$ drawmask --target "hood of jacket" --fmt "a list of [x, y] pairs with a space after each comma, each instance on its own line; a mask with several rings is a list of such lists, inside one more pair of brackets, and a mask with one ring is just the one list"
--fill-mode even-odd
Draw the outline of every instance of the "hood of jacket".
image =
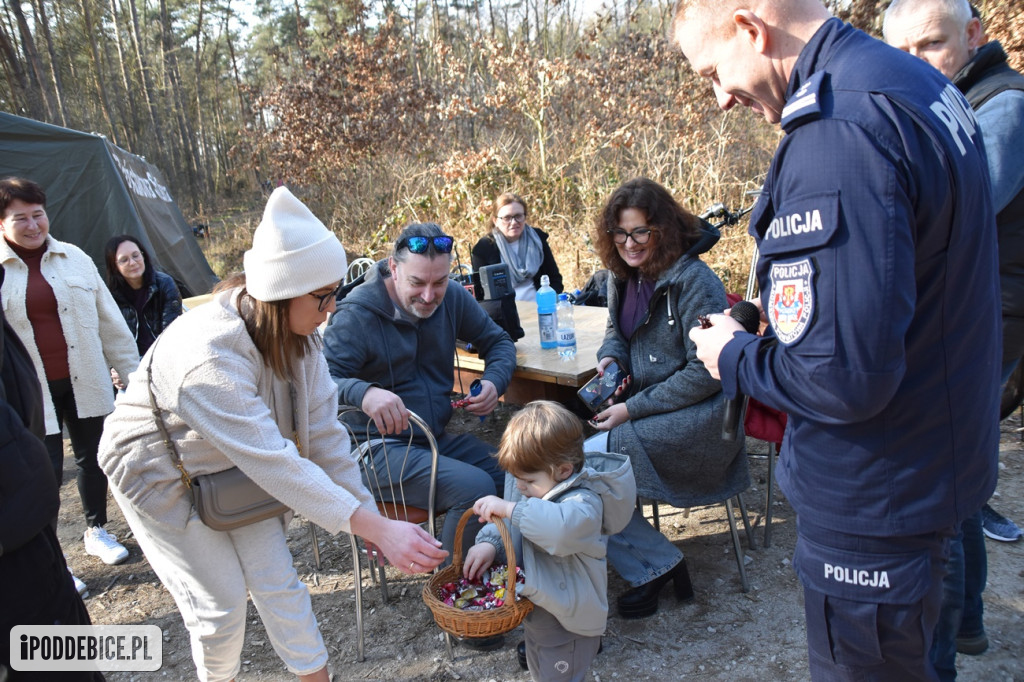
[[364, 283], [355, 287], [344, 299], [340, 305], [359, 305], [389, 320], [394, 318], [395, 306], [389, 295], [385, 286], [381, 286], [382, 282], [391, 277], [388, 267], [387, 259], [376, 261], [365, 273]]
[[584, 487], [596, 493], [601, 497], [603, 506], [602, 534], [609, 535], [616, 534], [625, 528], [632, 516], [636, 499], [636, 485], [629, 456], [614, 453], [598, 452], [586, 452], [585, 464], [581, 471], [560, 482], [545, 495], [543, 499], [554, 500], [566, 492], [575, 488]]

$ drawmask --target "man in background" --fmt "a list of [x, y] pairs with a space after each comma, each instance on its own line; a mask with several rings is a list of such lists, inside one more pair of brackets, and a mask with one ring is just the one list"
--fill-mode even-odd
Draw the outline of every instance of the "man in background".
[[[977, 512], [995, 487], [998, 450], [999, 313], [995, 224], [980, 137], [968, 104], [949, 82], [928, 66], [837, 20], [816, 0], [679, 0], [672, 35], [697, 73], [709, 79], [723, 110], [742, 103], [785, 131], [749, 223], [761, 251], [757, 269], [762, 312], [769, 325], [764, 337], [747, 333], [730, 316], [714, 315], [711, 328], [689, 330], [701, 360], [731, 398], [742, 392], [790, 416], [780, 462], [779, 482], [798, 515], [794, 566], [804, 587], [810, 672], [815, 680], [935, 680], [928, 654], [940, 607], [949, 543], [963, 519]], [[796, 308], [783, 312], [783, 292], [790, 291]]]
[[[986, 150], [998, 235], [1003, 333], [1001, 385], [1005, 384], [1024, 352], [1024, 155], [1024, 77], [1008, 66], [1006, 54], [998, 42], [984, 43], [984, 29], [966, 0], [894, 0], [884, 14], [883, 34], [887, 43], [918, 57], [935, 67], [956, 85], [974, 109]], [[956, 679], [955, 658], [957, 651], [974, 656], [986, 651], [989, 642], [984, 628], [982, 595], [987, 579], [987, 560], [984, 535], [1003, 541], [1019, 540], [1021, 529], [986, 504], [979, 513], [966, 519], [952, 545], [949, 572], [946, 577], [942, 611], [931, 655], [942, 680]]]

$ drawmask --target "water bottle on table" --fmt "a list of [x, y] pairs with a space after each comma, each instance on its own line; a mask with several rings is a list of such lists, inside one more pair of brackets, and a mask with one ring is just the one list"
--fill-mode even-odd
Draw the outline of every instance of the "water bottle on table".
[[577, 349], [576, 336], [574, 325], [573, 305], [569, 300], [568, 294], [563, 293], [558, 296], [556, 311], [556, 330], [558, 351], [563, 360], [571, 360], [575, 357]]
[[541, 287], [537, 290], [536, 297], [538, 316], [538, 324], [541, 348], [545, 349], [557, 347], [556, 326], [555, 320], [556, 316], [556, 292], [551, 288], [548, 275], [542, 275], [541, 280]]

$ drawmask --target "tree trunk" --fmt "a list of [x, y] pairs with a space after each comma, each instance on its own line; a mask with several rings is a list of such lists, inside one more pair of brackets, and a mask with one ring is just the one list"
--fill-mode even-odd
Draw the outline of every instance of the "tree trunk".
[[68, 127], [68, 122], [64, 99], [63, 85], [59, 68], [57, 67], [58, 61], [44, 5], [44, 0], [36, 0], [36, 9], [38, 17], [37, 25], [41, 28], [46, 45], [49, 58], [50, 75], [53, 85], [57, 111], [61, 125]]
[[178, 147], [183, 163], [179, 165], [176, 158], [175, 169], [185, 171], [193, 211], [198, 209], [198, 201], [202, 191], [197, 182], [197, 172], [198, 154], [195, 147], [195, 135], [185, 115], [185, 107], [176, 55], [172, 38], [173, 26], [167, 11], [166, 0], [160, 0], [161, 32], [161, 55], [168, 94], [167, 101], [171, 118], [175, 121], [178, 133]]
[[80, 0], [80, 4], [85, 32], [88, 39], [93, 66], [92, 79], [96, 90], [102, 113], [106, 122], [110, 139], [116, 144], [120, 144], [116, 126], [110, 111], [103, 74], [103, 70], [96, 42], [96, 30], [94, 26], [90, 6], [91, 0]]
[[18, 55], [17, 50], [5, 26], [0, 22], [0, 53], [3, 59], [6, 75], [12, 99], [12, 105], [21, 104], [15, 107], [23, 114], [31, 115], [30, 93], [32, 92], [22, 63]]
[[118, 6], [116, 0], [110, 0], [110, 8], [118, 60], [119, 69], [124, 96], [126, 112], [126, 117], [127, 140], [130, 148], [137, 148], [137, 142], [142, 131], [142, 126], [137, 108], [135, 104], [135, 93], [129, 76], [126, 55], [122, 33], [122, 26], [121, 22], [122, 12]]
[[47, 121], [53, 121], [54, 109], [49, 99], [52, 94], [45, 87], [46, 81], [43, 68], [29, 27], [19, 0], [8, 0], [9, 9], [15, 17], [21, 41], [21, 46], [25, 61], [29, 89], [26, 93], [31, 117]]
[[141, 80], [140, 84], [146, 104], [148, 116], [152, 127], [150, 138], [154, 140], [153, 153], [160, 166], [166, 166], [164, 162], [168, 156], [162, 146], [160, 141], [165, 139], [165, 131], [163, 125], [163, 120], [158, 109], [151, 71], [142, 47], [142, 39], [140, 30], [138, 13], [135, 0], [127, 0], [131, 21], [131, 29], [130, 33]]

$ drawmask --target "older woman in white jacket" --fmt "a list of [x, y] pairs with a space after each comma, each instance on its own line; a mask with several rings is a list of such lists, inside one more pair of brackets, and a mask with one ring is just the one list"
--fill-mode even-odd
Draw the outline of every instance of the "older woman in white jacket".
[[284, 517], [276, 517], [228, 531], [213, 530], [202, 523], [153, 415], [149, 388], [186, 471], [193, 477], [237, 467], [273, 497], [334, 534], [345, 530], [362, 536], [379, 546], [394, 566], [407, 573], [432, 570], [447, 556], [438, 542], [417, 525], [384, 519], [364, 485], [346, 433], [337, 421], [337, 392], [319, 348], [317, 327], [335, 307], [335, 297], [347, 265], [342, 244], [283, 186], [273, 192], [244, 263], [245, 273], [220, 284], [213, 300], [181, 317], [162, 334], [146, 354], [106, 426], [99, 461], [111, 480], [112, 490], [150, 564], [174, 598], [191, 635], [193, 657], [201, 680], [230, 680], [238, 673], [244, 636], [247, 593], [251, 594], [275, 650], [291, 672], [306, 680], [327, 680], [327, 652], [313, 615], [308, 590], [298, 579], [286, 541]]
[[128, 552], [106, 529], [107, 480], [97, 463], [97, 448], [103, 426], [103, 418], [114, 409], [110, 370], [112, 366], [124, 377], [138, 365], [138, 353], [125, 321], [92, 260], [78, 247], [52, 238], [45, 209], [46, 196], [39, 184], [11, 176], [0, 181], [0, 213], [4, 238], [0, 242], [0, 260], [7, 273], [2, 287], [4, 314], [27, 348], [43, 390], [47, 449], [59, 486], [63, 477], [63, 451], [62, 428], [67, 427], [78, 468], [77, 482], [87, 526], [84, 537], [86, 551], [111, 565], [127, 559]]

